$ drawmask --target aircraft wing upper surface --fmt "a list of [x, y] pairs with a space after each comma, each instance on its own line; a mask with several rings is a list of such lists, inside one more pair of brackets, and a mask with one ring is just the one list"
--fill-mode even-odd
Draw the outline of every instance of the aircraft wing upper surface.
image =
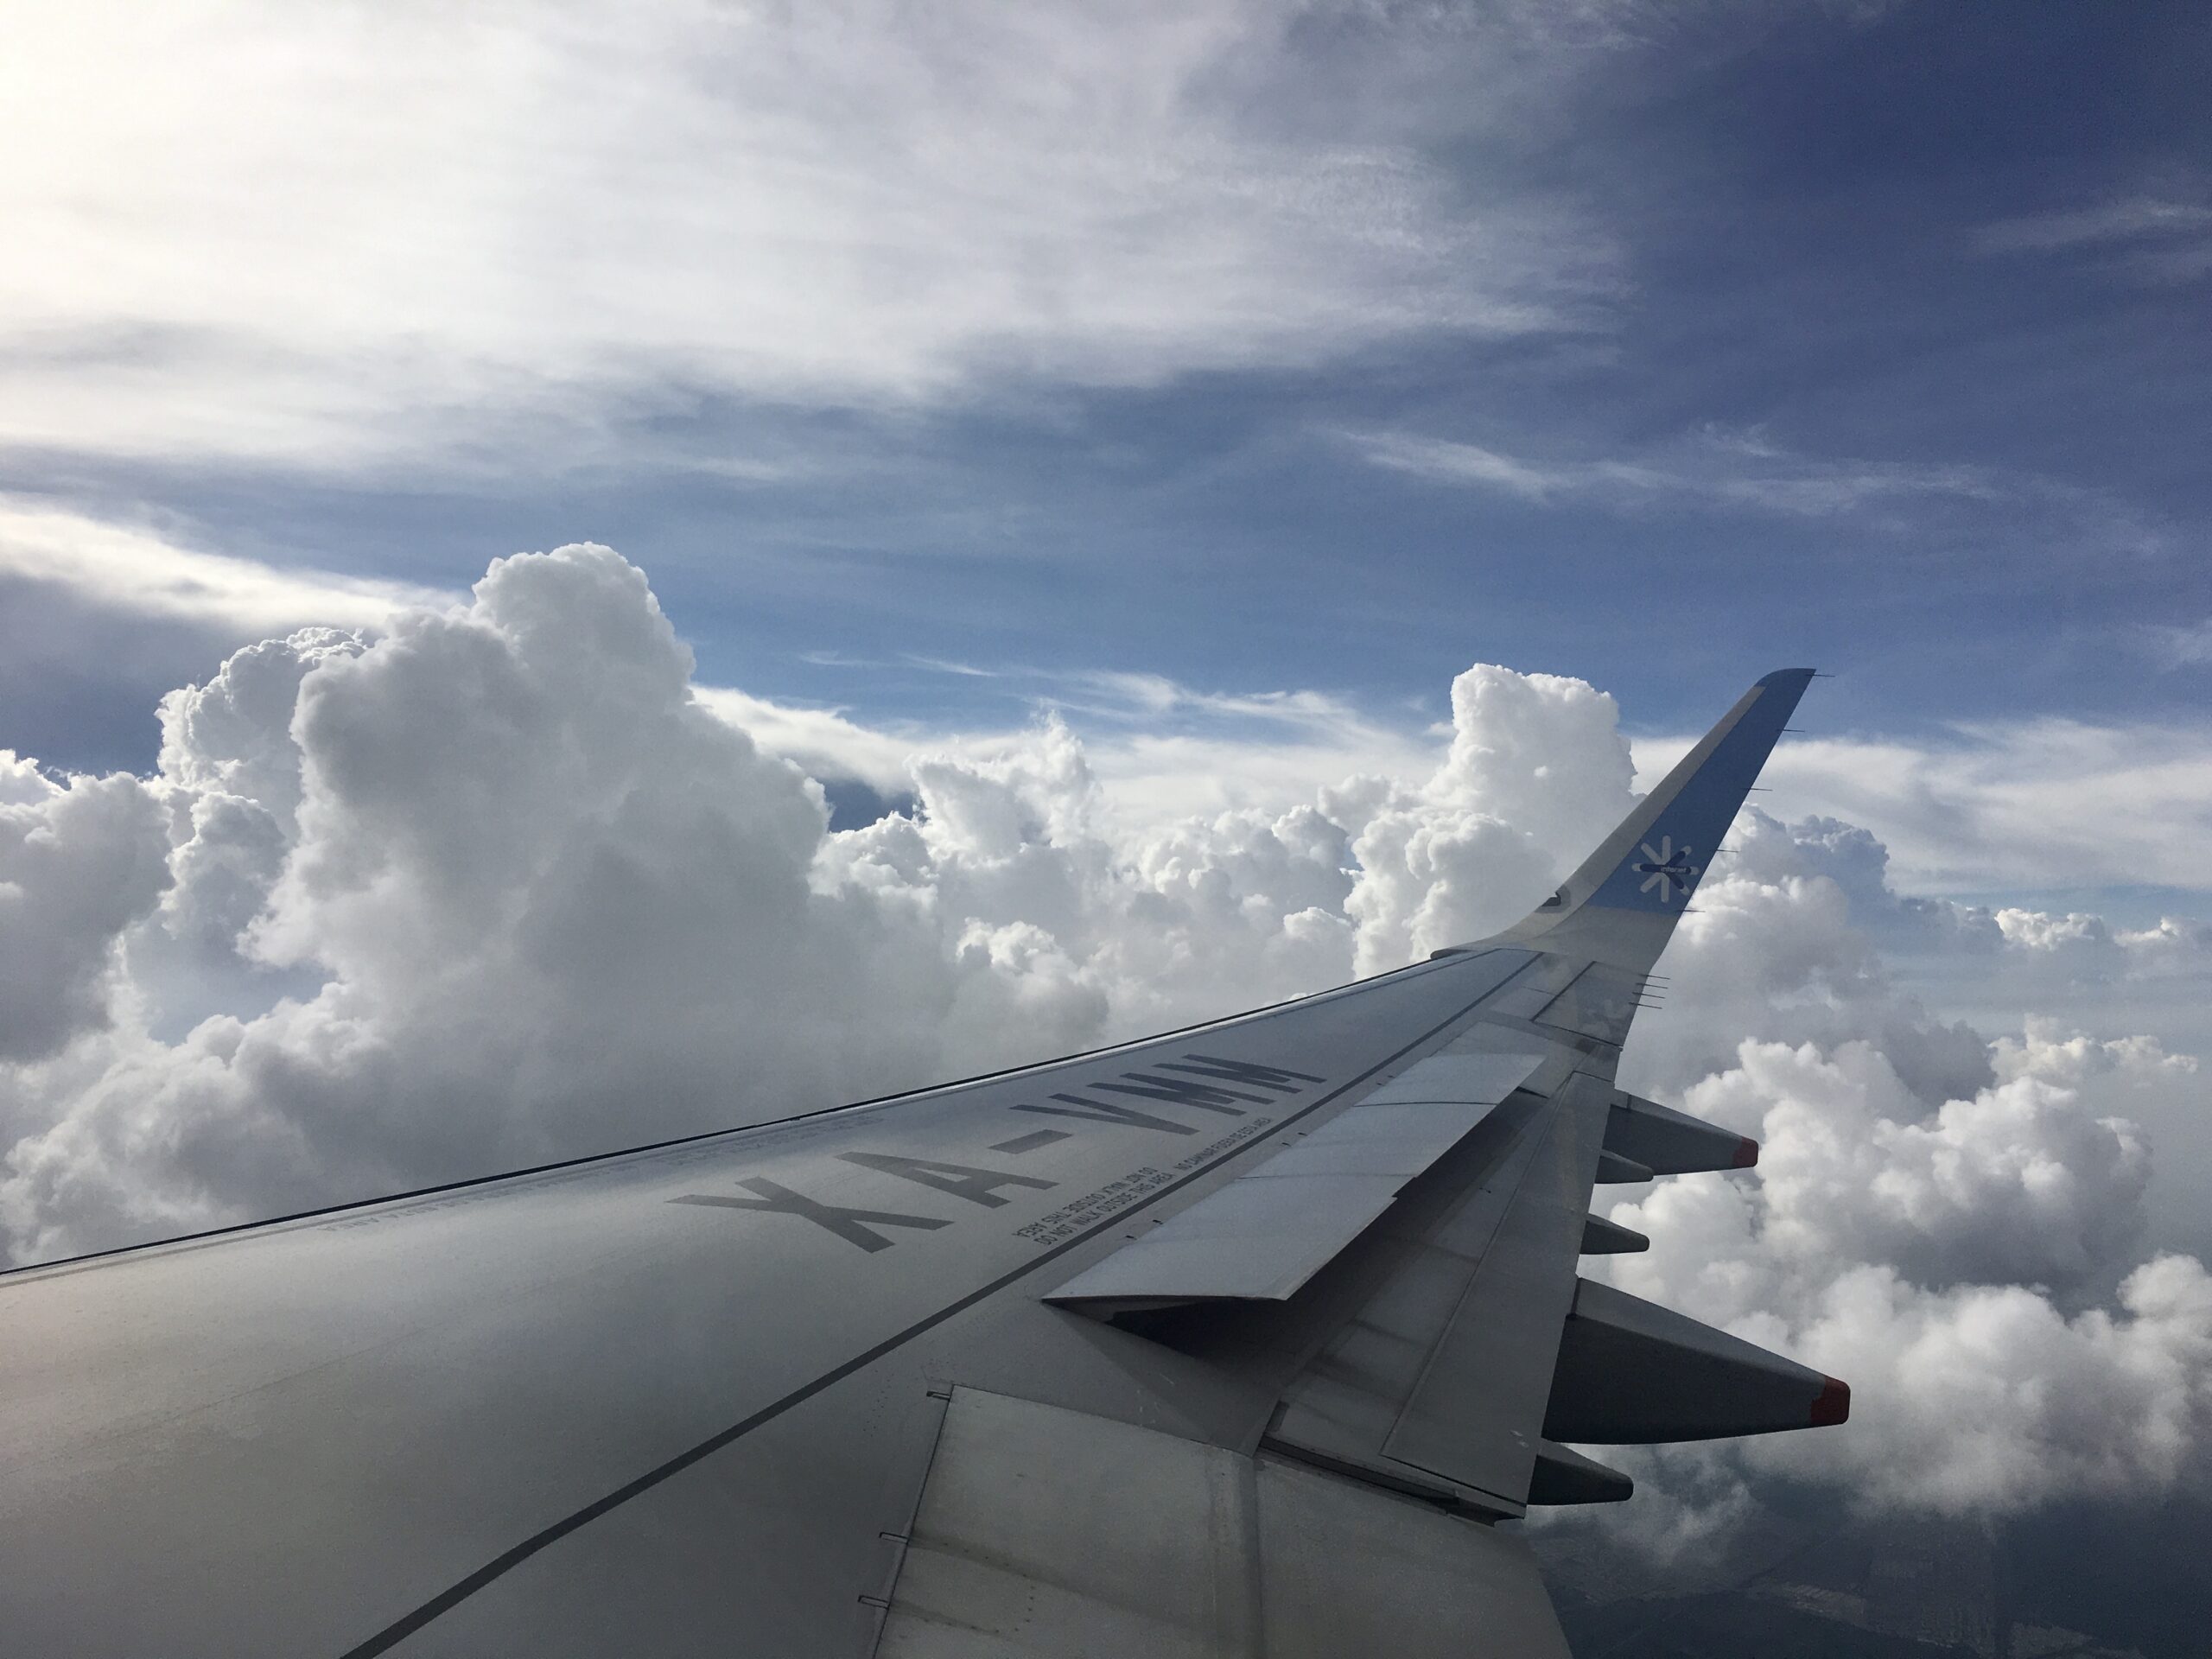
[[799, 1119], [0, 1277], [0, 1621], [10, 1651], [80, 1655], [681, 1654], [977, 1656], [1564, 1653], [1554, 1618], [1510, 1521], [1535, 1504], [1624, 1497], [1627, 1480], [1569, 1446], [1703, 1437], [1841, 1421], [1842, 1384], [1576, 1274], [1579, 1255], [1643, 1243], [1589, 1213], [1593, 1184], [1749, 1163], [1751, 1144], [1612, 1086], [1649, 967], [1807, 681], [1796, 671], [1763, 680], [1548, 905], [1507, 935], [1338, 990], [1102, 1052]]

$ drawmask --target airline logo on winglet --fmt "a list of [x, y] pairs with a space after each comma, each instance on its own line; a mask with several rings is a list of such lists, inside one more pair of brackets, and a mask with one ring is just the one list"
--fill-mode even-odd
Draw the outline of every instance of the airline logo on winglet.
[[1638, 891], [1647, 893], [1656, 892], [1662, 904], [1670, 902], [1677, 893], [1686, 896], [1702, 868], [1688, 861], [1694, 849], [1686, 844], [1677, 851], [1669, 836], [1662, 836], [1656, 852], [1648, 842], [1640, 847], [1645, 861], [1633, 864], [1633, 870], [1646, 876]]

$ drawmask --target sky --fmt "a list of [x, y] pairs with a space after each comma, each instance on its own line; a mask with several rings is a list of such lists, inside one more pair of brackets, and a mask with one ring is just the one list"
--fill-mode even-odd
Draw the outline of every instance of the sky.
[[1657, 1241], [1621, 1282], [1864, 1381], [1848, 1437], [1652, 1462], [1630, 1541], [1680, 1552], [1803, 1488], [1875, 1509], [1974, 1515], [2211, 1491], [2212, 885], [2212, 488], [2202, 461], [2212, 398], [2212, 22], [2200, 8], [1737, 4], [294, 7], [207, 3], [27, 11], [0, 81], [0, 1251], [25, 1262], [797, 1109], [1207, 1016], [1387, 967], [1514, 919], [1762, 672], [1823, 670], [1668, 963], [1679, 993], [1640, 1027], [1623, 1079], [1765, 1137], [1757, 1184], [1669, 1184], [1616, 1211]]
[[[1401, 713], [1476, 659], [1605, 678], [1649, 728], [1688, 731], [1770, 658], [1834, 671], [1828, 728], [1925, 731], [1960, 719], [2189, 720], [2212, 672], [2202, 451], [2212, 219], [2202, 10], [2142, 5], [2121, 29], [2086, 11], [1950, 6], [1243, 6], [996, 9], [662, 7], [643, 18], [587, 8], [257, 7], [228, 3], [26, 16], [10, 65], [0, 484], [16, 511], [77, 511], [225, 555], [410, 586], [462, 588], [498, 553], [596, 539], [645, 563], [700, 655], [703, 677], [769, 696], [950, 724], [1015, 716], [1039, 689], [928, 672], [909, 655], [987, 668], [1154, 673], [1213, 692], [1316, 688]], [[9, 551], [8, 698], [22, 744], [59, 761], [144, 764], [151, 696], [244, 629], [203, 610], [195, 632], [98, 573]]]

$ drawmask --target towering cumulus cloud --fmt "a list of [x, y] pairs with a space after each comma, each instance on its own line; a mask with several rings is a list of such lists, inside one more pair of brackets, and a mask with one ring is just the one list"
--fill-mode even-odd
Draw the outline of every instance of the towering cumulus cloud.
[[155, 903], [167, 882], [162, 815], [157, 801], [127, 776], [52, 781], [29, 761], [0, 753], [0, 1062], [35, 1061], [61, 1049], [79, 1033], [107, 1027], [111, 1001], [118, 994], [114, 948], [120, 930]]
[[[833, 832], [821, 783], [743, 730], [743, 698], [698, 699], [689, 657], [639, 571], [604, 548], [572, 547], [497, 562], [464, 603], [404, 612], [375, 636], [311, 628], [237, 652], [207, 683], [168, 696], [155, 776], [58, 777], [10, 755], [0, 767], [0, 1218], [10, 1255], [28, 1261], [757, 1119], [1108, 1039], [1324, 986], [1488, 931], [1524, 912], [1630, 803], [1633, 769], [1611, 699], [1584, 683], [1478, 665], [1453, 684], [1452, 730], [1427, 776], [1332, 779], [1306, 799], [1173, 822], [1114, 798], [1068, 727], [1048, 719], [1012, 741], [911, 756], [912, 809]], [[2045, 1017], [1993, 1034], [1937, 1017], [1892, 979], [1877, 939], [2063, 995], [2069, 962], [2105, 985], [2139, 973], [2170, 985], [2206, 972], [2204, 930], [1974, 910], [1891, 891], [1879, 842], [1853, 825], [1746, 813], [1669, 956], [1681, 1001], [1631, 1045], [1624, 1080], [1764, 1139], [1756, 1179], [1689, 1179], [1636, 1192], [1612, 1213], [1655, 1237], [1649, 1256], [1610, 1259], [1618, 1282], [1853, 1378], [1853, 1421], [1829, 1435], [1647, 1459], [1646, 1534], [1681, 1540], [1744, 1510], [1764, 1471], [1834, 1479], [1863, 1503], [1960, 1513], [2202, 1479], [2212, 1410], [2212, 1283], [2193, 1256], [2158, 1249], [2145, 1209], [2153, 1153], [2137, 1122], [2201, 1090], [2194, 1060], [2136, 1031], [2078, 1032]]]
[[2152, 1149], [2145, 1130], [2114, 1108], [2201, 1109], [2198, 1064], [2147, 1037], [2060, 1036], [2045, 1019], [1991, 1042], [1963, 1024], [1941, 1022], [1893, 984], [1852, 917], [1862, 908], [1886, 927], [1906, 906], [1912, 931], [1976, 963], [2017, 946], [1981, 912], [1898, 898], [1881, 886], [1878, 842], [1827, 820], [1786, 827], [1752, 810], [1730, 837], [1743, 850], [1731, 874], [1703, 887], [1669, 957], [1678, 1002], [1624, 1066], [1624, 1079], [1763, 1141], [1758, 1180], [1663, 1182], [1609, 1210], [1612, 1218], [1652, 1236], [1649, 1255], [1605, 1258], [1587, 1270], [1853, 1381], [1852, 1422], [1789, 1447], [1760, 1440], [1607, 1456], [1636, 1467], [1652, 1513], [1617, 1522], [1661, 1549], [1707, 1548], [1717, 1525], [1750, 1514], [1758, 1474], [1833, 1479], [1858, 1507], [1961, 1516], [2002, 1514], [2048, 1500], [2205, 1490], [2212, 1468], [2212, 1281], [2197, 1260], [2146, 1243]]

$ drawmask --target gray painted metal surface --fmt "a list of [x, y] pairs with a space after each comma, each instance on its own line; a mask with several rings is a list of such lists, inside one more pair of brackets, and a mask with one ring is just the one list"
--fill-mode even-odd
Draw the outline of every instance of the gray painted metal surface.
[[961, 1388], [954, 1390], [887, 1610], [879, 1659], [1015, 1659], [1020, 1656], [1157, 1655], [1158, 1659], [1261, 1659], [1257, 1577], [1250, 1571], [1257, 1517], [1250, 1461], [1227, 1449], [1065, 1408]]
[[1386, 1456], [1515, 1505], [1525, 1505], [1545, 1402], [1550, 1392], [1555, 1344], [1522, 1339], [1525, 1332], [1557, 1328], [1574, 1299], [1576, 1257], [1610, 1090], [1605, 1082], [1580, 1073], [1556, 1094], [1539, 1146], [1452, 1318], [1446, 1322], [1382, 1449]]
[[1677, 1441], [1789, 1430], [1842, 1421], [1849, 1391], [1835, 1379], [1664, 1307], [1603, 1285], [1582, 1281], [1559, 1347], [1556, 1383], [1546, 1410], [1543, 1433], [1554, 1440], [1603, 1445]]
[[[1548, 1148], [1555, 1157], [1554, 1114], [1547, 1103], [1496, 1113], [1452, 1160], [1452, 1200], [1402, 1239], [1380, 1271], [1332, 1325], [1313, 1356], [1281, 1389], [1281, 1403], [1268, 1433], [1272, 1441], [1300, 1454], [1453, 1493], [1451, 1471], [1416, 1469], [1385, 1451], [1447, 1327], [1452, 1324], [1517, 1193]], [[1469, 1490], [1458, 1494], [1500, 1515], [1520, 1511], [1517, 1493]], [[1490, 1334], [1503, 1348], [1516, 1344], [1521, 1332], [1511, 1325]], [[1566, 1262], [1571, 1287], [1573, 1255]]]
[[1523, 1541], [1491, 1527], [1286, 1461], [1262, 1459], [1257, 1471], [1264, 1559], [1271, 1592], [1264, 1603], [1268, 1659], [1347, 1659], [1351, 1656], [1389, 1656], [1390, 1659], [1569, 1659], [1534, 1560]]
[[1640, 1184], [1652, 1180], [1655, 1173], [1651, 1168], [1611, 1151], [1600, 1151], [1596, 1163], [1594, 1179], [1599, 1185]]
[[1493, 1039], [1486, 1033], [1481, 1046], [1471, 1046], [1464, 1040], [1409, 1066], [1363, 1097], [1360, 1105], [1370, 1108], [1400, 1103], [1462, 1103], [1491, 1106], [1503, 1101], [1535, 1070], [1545, 1057], [1541, 1050], [1524, 1052], [1491, 1046]]
[[1531, 1505], [1623, 1502], [1633, 1496], [1633, 1481], [1626, 1475], [1556, 1441], [1540, 1440], [1529, 1492]]
[[1403, 1183], [1398, 1176], [1332, 1172], [1236, 1181], [1051, 1293], [1054, 1302], [1234, 1299], [1281, 1300], [1290, 1296], [1388, 1208]]
[[1198, 1203], [1061, 1286], [1050, 1299], [1065, 1303], [1229, 1299], [1281, 1300], [1290, 1296], [1381, 1215], [1407, 1183], [1455, 1145], [1543, 1063], [1541, 1053], [1488, 1049], [1446, 1051], [1417, 1064]]
[[[1127, 1366], [1037, 1327], [1070, 1319], [1035, 1300], [1067, 1269], [1232, 1175], [1286, 1131], [1455, 1034], [1479, 999], [1529, 957], [1515, 951], [1463, 957], [1158, 1043], [777, 1126], [0, 1279], [0, 1611], [22, 1651], [176, 1656], [435, 1651], [526, 1567], [560, 1566], [532, 1603], [564, 1607], [573, 1585], [656, 1581], [639, 1555], [691, 1560], [707, 1539], [746, 1540], [746, 1574], [690, 1587], [648, 1618], [666, 1651], [723, 1640], [735, 1618], [770, 1651], [816, 1652], [826, 1624], [846, 1628], [871, 1533], [851, 1518], [888, 1453], [870, 1398], [893, 1382], [1040, 1363], [1056, 1397], [1081, 1398], [1089, 1372]], [[986, 1367], [937, 1356], [943, 1326], [1003, 1300]], [[528, 1619], [531, 1645], [543, 1654], [604, 1650], [601, 1618]], [[1121, 1092], [1132, 1076], [1211, 1080], [1256, 1099], [1181, 1103]], [[993, 1150], [1048, 1128], [1067, 1137], [1017, 1154]], [[905, 1174], [852, 1158], [912, 1160]]]
[[963, 1389], [954, 1389], [911, 1532], [884, 1610], [877, 1659], [1319, 1659], [1386, 1654], [1405, 1659], [1491, 1654], [1564, 1659], [1567, 1649], [1524, 1545], [1490, 1528], [1324, 1472], [1043, 1404]]
[[1580, 1248], [1582, 1255], [1643, 1252], [1649, 1249], [1650, 1241], [1647, 1236], [1592, 1214], [1586, 1217]]
[[1730, 1129], [1698, 1119], [1643, 1097], [1618, 1092], [1605, 1127], [1605, 1149], [1661, 1175], [1750, 1167], [1757, 1162], [1758, 1143]]

